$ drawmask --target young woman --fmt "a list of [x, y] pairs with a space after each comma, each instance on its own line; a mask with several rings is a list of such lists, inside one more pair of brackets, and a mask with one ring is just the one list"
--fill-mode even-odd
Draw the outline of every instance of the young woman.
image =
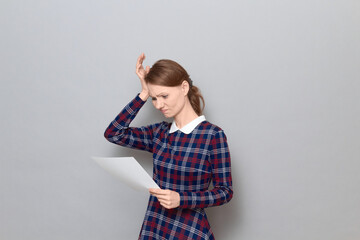
[[[139, 239], [154, 239], [158, 240], [179, 239], [215, 239], [209, 224], [204, 208], [221, 205], [230, 201], [233, 195], [232, 184], [230, 155], [225, 134], [222, 129], [206, 120], [202, 113], [201, 100], [204, 106], [204, 100], [198, 88], [194, 86], [186, 70], [173, 60], [159, 60], [151, 68], [142, 66], [145, 55], [141, 54], [137, 61], [136, 72], [141, 82], [142, 90], [117, 116], [110, 124], [104, 134], [106, 139], [111, 142], [122, 146], [144, 150], [153, 153], [153, 179], [161, 189], [149, 189], [150, 196], [146, 213], [140, 233]], [[149, 97], [151, 97], [153, 105], [164, 114], [165, 118], [173, 118], [172, 123], [162, 122], [141, 127], [128, 127]], [[209, 189], [211, 179], [213, 183], [213, 188]]]

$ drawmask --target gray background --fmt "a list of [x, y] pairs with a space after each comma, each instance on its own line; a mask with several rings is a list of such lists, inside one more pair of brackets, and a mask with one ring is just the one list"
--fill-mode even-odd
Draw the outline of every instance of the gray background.
[[[143, 51], [148, 57], [144, 63], [150, 65], [160, 58], [169, 58], [177, 61], [187, 69], [195, 83], [202, 91], [206, 101], [206, 116], [208, 120], [222, 127], [227, 135], [232, 156], [234, 197], [228, 205], [207, 209], [211, 225], [217, 239], [272, 240], [323, 240], [360, 240], [360, 174], [360, 105], [359, 101], [360, 79], [360, 2], [353, 0], [313, 0], [289, 1], [273, 0], [215, 1], [178, 1], [164, 0], [132, 1], [1, 0], [0, 7], [1, 148], [0, 177], [0, 240], [47, 239], [137, 239], [149, 195], [136, 192], [124, 185], [93, 162], [89, 156], [135, 156], [146, 169], [151, 173], [151, 154], [130, 150], [108, 143], [103, 137], [104, 130], [117, 113], [140, 91], [140, 85], [135, 73], [136, 58]], [[138, 126], [163, 120], [160, 112], [155, 111], [149, 100], [132, 125]]]

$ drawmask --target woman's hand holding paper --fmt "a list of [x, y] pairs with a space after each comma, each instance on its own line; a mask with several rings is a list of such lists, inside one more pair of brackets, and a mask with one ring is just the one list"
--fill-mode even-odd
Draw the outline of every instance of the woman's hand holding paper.
[[167, 209], [170, 209], [178, 207], [180, 204], [180, 197], [179, 193], [176, 192], [171, 190], [165, 189], [167, 190], [151, 188], [149, 189], [149, 193], [156, 197], [159, 201], [161, 205]]

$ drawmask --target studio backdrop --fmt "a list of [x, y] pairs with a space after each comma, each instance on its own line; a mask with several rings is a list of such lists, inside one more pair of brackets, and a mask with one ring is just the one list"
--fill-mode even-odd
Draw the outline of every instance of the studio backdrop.
[[[177, 61], [187, 70], [195, 85], [201, 89], [206, 103], [204, 114], [209, 121], [221, 127], [227, 136], [232, 162], [234, 197], [227, 205], [205, 209], [215, 236], [218, 240], [355, 240], [360, 239], [360, 171], [360, 2], [355, 0], [294, 0], [182, 1], [166, 0], [56, 1], [1, 0], [0, 5], [0, 71], [1, 87], [0, 150], [0, 240], [60, 240], [137, 239], [144, 216], [149, 195], [131, 189], [97, 165], [90, 156], [117, 157], [134, 156], [148, 172], [152, 173], [152, 156], [148, 153], [124, 148], [107, 142], [103, 136], [104, 130], [120, 111], [141, 89], [135, 70], [136, 59], [143, 51], [147, 57], [144, 64], [150, 66], [157, 60], [165, 58]], [[148, 101], [131, 125], [140, 126], [165, 120], [160, 112]]]

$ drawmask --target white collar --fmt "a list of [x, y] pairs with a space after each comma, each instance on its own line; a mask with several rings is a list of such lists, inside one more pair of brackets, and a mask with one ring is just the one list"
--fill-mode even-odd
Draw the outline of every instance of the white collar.
[[179, 130], [184, 133], [187, 134], [191, 133], [196, 127], [198, 124], [206, 120], [204, 115], [202, 115], [193, 120], [182, 128], [180, 130], [176, 125], [175, 120], [173, 120], [169, 133], [172, 133], [178, 130]]

